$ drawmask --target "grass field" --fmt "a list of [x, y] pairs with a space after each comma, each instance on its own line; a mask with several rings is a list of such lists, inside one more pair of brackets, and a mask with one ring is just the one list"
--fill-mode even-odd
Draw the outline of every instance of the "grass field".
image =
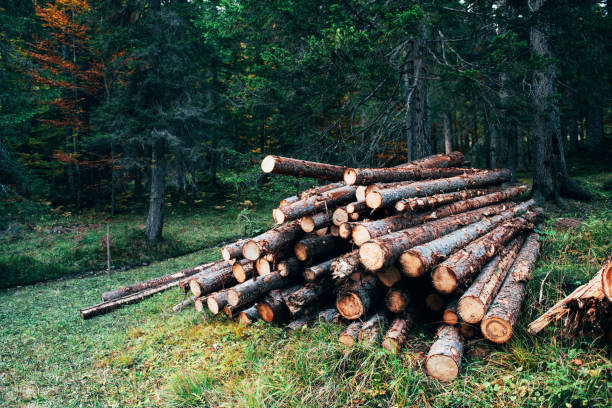
[[[423, 360], [436, 327], [420, 326], [413, 329], [409, 348], [396, 356], [381, 349], [360, 344], [346, 350], [336, 342], [339, 326], [323, 324], [295, 333], [260, 323], [247, 327], [207, 314], [199, 315], [191, 307], [177, 314], [170, 311], [183, 297], [176, 289], [94, 319], [82, 322], [77, 309], [97, 302], [102, 291], [218, 258], [218, 248], [207, 248], [179, 257], [122, 272], [74, 277], [0, 290], [0, 407], [217, 407], [419, 406], [446, 407], [610, 407], [612, 400], [612, 366], [610, 349], [597, 338], [562, 339], [549, 328], [539, 338], [526, 334], [526, 324], [578, 285], [587, 281], [612, 249], [612, 172], [580, 178], [600, 197], [592, 204], [570, 203], [570, 208], [550, 215], [580, 218], [584, 223], [576, 230], [556, 230], [549, 219], [542, 251], [514, 337], [502, 347], [478, 339], [468, 342], [460, 377], [447, 385], [428, 378], [423, 371]], [[168, 215], [169, 230], [185, 228], [184, 236], [192, 235], [202, 248], [241, 234], [237, 216], [240, 206], [201, 213]], [[249, 216], [254, 224], [268, 222], [269, 213], [264, 205]], [[38, 240], [27, 236], [26, 240], [9, 243], [21, 246], [23, 254], [35, 254], [38, 250], [29, 246]], [[541, 280], [547, 275], [539, 303]], [[221, 227], [230, 222], [237, 227]]]

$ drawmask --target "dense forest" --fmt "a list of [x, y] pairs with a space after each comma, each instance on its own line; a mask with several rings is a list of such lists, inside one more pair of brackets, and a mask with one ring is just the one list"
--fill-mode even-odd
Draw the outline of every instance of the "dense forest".
[[148, 203], [147, 240], [156, 241], [162, 238], [164, 200], [168, 194], [190, 201], [203, 191], [219, 190], [230, 184], [246, 188], [266, 181], [257, 170], [260, 158], [271, 153], [355, 166], [398, 164], [438, 152], [463, 151], [474, 166], [533, 172], [533, 197], [563, 204], [563, 197], [589, 199], [590, 193], [571, 179], [565, 160], [587, 156], [590, 161], [609, 161], [611, 88], [611, 29], [608, 1], [548, 0], [333, 1], [171, 0], [0, 0], [0, 194], [8, 201], [41, 201], [74, 209], [97, 208], [116, 214], [118, 197], [126, 196]]

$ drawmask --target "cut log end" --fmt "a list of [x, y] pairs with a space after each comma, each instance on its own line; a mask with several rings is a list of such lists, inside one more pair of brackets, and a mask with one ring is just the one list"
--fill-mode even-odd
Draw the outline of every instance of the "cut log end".
[[376, 209], [381, 207], [382, 205], [383, 200], [382, 195], [378, 192], [374, 191], [367, 194], [365, 200], [366, 204], [369, 208]]
[[201, 296], [201, 287], [197, 280], [193, 279], [189, 281], [189, 286], [190, 290], [195, 297], [196, 295], [196, 298]]
[[332, 215], [332, 220], [333, 224], [339, 226], [349, 220], [349, 215], [345, 208], [340, 207], [335, 210], [334, 211]]
[[278, 208], [273, 210], [273, 217], [275, 221], [277, 224], [281, 224], [285, 222], [285, 214]]
[[401, 273], [399, 272], [398, 268], [394, 266], [390, 266], [381, 271], [378, 272], [377, 275], [382, 284], [387, 287], [391, 287], [393, 286], [402, 279]]
[[272, 322], [274, 319], [274, 312], [270, 306], [266, 303], [258, 303], [256, 306], [259, 316], [261, 319], [268, 323]]
[[426, 369], [429, 375], [441, 381], [447, 382], [457, 377], [459, 372], [459, 368], [457, 364], [453, 358], [443, 355], [434, 355], [429, 357], [426, 364]]
[[297, 242], [294, 246], [294, 251], [297, 259], [301, 261], [304, 261], [308, 259], [308, 249], [306, 245], [305, 245], [301, 242]]
[[396, 339], [386, 338], [385, 338], [382, 343], [382, 347], [386, 350], [390, 352], [395, 354], [398, 353], [401, 347], [399, 343]]
[[434, 288], [440, 292], [446, 294], [450, 294], [456, 289], [457, 285], [457, 280], [453, 272], [448, 267], [444, 266], [438, 266], [434, 271], [432, 275], [432, 279]]
[[198, 298], [194, 300], [194, 307], [197, 312], [203, 312], [204, 308], [204, 301], [202, 298]]
[[462, 320], [468, 323], [475, 324], [482, 320], [486, 311], [485, 306], [479, 298], [471, 296], [465, 296], [460, 299], [457, 307], [457, 311]]
[[340, 343], [348, 347], [352, 346], [355, 342], [355, 339], [350, 335], [342, 333], [343, 334], [340, 334], [338, 339]]
[[351, 293], [346, 293], [337, 297], [336, 306], [341, 315], [345, 318], [351, 320], [357, 319], [363, 316], [365, 309], [363, 304], [360, 298], [357, 294]]
[[239, 263], [235, 263], [232, 267], [232, 272], [237, 282], [240, 283], [244, 282], [248, 278], [247, 273], [244, 266], [243, 265]]
[[245, 242], [242, 249], [243, 256], [247, 259], [251, 260], [252, 261], [256, 261], [261, 255], [261, 250], [259, 246], [256, 241], [250, 240], [246, 242]]
[[303, 231], [309, 233], [313, 231], [314, 231], [315, 225], [315, 224], [314, 220], [312, 216], [304, 216], [300, 221], [300, 225]]
[[353, 227], [352, 233], [352, 237], [354, 242], [357, 246], [361, 246], [362, 245], [371, 239], [370, 233], [367, 228], [361, 225], [356, 225], [354, 229]]
[[485, 338], [490, 341], [499, 344], [507, 342], [511, 337], [513, 333], [513, 329], [512, 326], [502, 319], [498, 317], [487, 317], [481, 324], [481, 330]]
[[344, 173], [344, 180], [345, 184], [349, 185], [353, 185], [356, 183], [357, 177], [357, 172], [353, 169], [346, 169]]
[[443, 314], [443, 320], [445, 324], [453, 326], [457, 325], [459, 321], [459, 318], [456, 312], [457, 311], [449, 310], [451, 309], [446, 309]]
[[368, 242], [359, 247], [359, 256], [361, 264], [369, 270], [372, 271], [377, 271], [381, 269], [384, 265], [385, 261], [385, 252], [381, 246], [374, 242]]
[[401, 255], [400, 259], [400, 263], [402, 268], [403, 273], [407, 276], [412, 277], [422, 277], [425, 273], [425, 268], [424, 264], [417, 254], [415, 254], [408, 252], [406, 252]]
[[229, 304], [229, 305], [234, 306], [238, 305], [240, 302], [240, 297], [239, 293], [232, 289], [230, 289], [227, 296], [227, 300]]
[[222, 257], [225, 261], [229, 261], [231, 259], [231, 255], [227, 248], [223, 247], [221, 250]]
[[346, 222], [340, 225], [339, 228], [338, 233], [339, 231], [339, 236], [344, 239], [349, 239], [351, 235], [352, 231], [352, 229], [351, 224], [350, 224]]
[[264, 276], [269, 274], [272, 273], [272, 266], [271, 262], [263, 258], [259, 258], [256, 264], [256, 266], [257, 272], [259, 276]]
[[220, 309], [219, 305], [214, 297], [215, 296], [209, 296], [206, 301], [207, 306], [210, 312], [215, 315], [219, 313], [221, 309]]
[[275, 157], [271, 155], [269, 155], [264, 158], [261, 163], [261, 168], [264, 173], [271, 173], [274, 169], [276, 161]]
[[602, 273], [602, 281], [603, 291], [606, 296], [608, 300], [612, 302], [612, 262], [610, 262], [604, 269]]

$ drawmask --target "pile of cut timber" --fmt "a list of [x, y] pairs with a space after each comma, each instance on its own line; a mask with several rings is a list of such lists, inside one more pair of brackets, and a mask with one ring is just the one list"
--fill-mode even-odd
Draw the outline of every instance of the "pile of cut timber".
[[468, 168], [461, 152], [433, 156], [392, 168], [357, 169], [274, 156], [267, 156], [260, 165], [265, 172], [328, 180], [329, 184], [317, 186], [282, 200], [272, 214], [278, 226], [257, 236], [224, 246], [221, 251], [223, 260], [104, 294], [104, 303], [82, 310], [83, 317], [87, 318], [171, 286], [179, 286], [188, 298], [174, 309], [193, 303], [197, 311], [206, 308], [213, 314], [223, 313], [246, 324], [258, 319], [287, 325], [291, 329], [303, 328], [318, 320], [347, 324], [338, 341], [348, 345], [356, 341], [380, 342], [385, 349], [395, 353], [408, 343], [410, 328], [417, 322], [442, 322], [426, 360], [426, 369], [431, 376], [447, 382], [459, 374], [465, 339], [479, 334], [496, 343], [503, 343], [511, 337], [529, 277], [539, 252], [539, 236], [532, 231], [538, 215], [533, 200], [519, 202], [526, 189], [523, 185], [501, 186], [512, 177], [508, 170], [484, 170]]

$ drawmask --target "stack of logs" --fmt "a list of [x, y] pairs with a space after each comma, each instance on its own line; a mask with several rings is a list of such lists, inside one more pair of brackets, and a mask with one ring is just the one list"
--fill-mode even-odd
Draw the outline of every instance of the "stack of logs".
[[[480, 334], [494, 343], [505, 343], [511, 336], [529, 278], [539, 251], [539, 236], [532, 231], [539, 213], [532, 200], [516, 202], [527, 191], [524, 185], [500, 186], [512, 177], [508, 170], [481, 170], [467, 167], [462, 154], [455, 152], [434, 156], [391, 168], [358, 169], [272, 156], [265, 157], [261, 165], [263, 172], [326, 180], [331, 183], [312, 188], [282, 200], [272, 214], [278, 226], [255, 237], [226, 245], [221, 249], [223, 260], [157, 279], [168, 285], [178, 285], [188, 298], [175, 308], [192, 303], [199, 312], [206, 307], [212, 314], [223, 313], [247, 325], [260, 318], [266, 322], [286, 323], [290, 329], [302, 328], [318, 320], [348, 324], [338, 340], [349, 346], [356, 341], [381, 342], [385, 349], [395, 353], [407, 344], [409, 330], [416, 322], [438, 324], [442, 322], [426, 360], [428, 374], [446, 382], [459, 374], [465, 339]], [[156, 286], [149, 281], [111, 292], [119, 297], [149, 291]], [[99, 314], [88, 309], [81, 311], [84, 318]]]

